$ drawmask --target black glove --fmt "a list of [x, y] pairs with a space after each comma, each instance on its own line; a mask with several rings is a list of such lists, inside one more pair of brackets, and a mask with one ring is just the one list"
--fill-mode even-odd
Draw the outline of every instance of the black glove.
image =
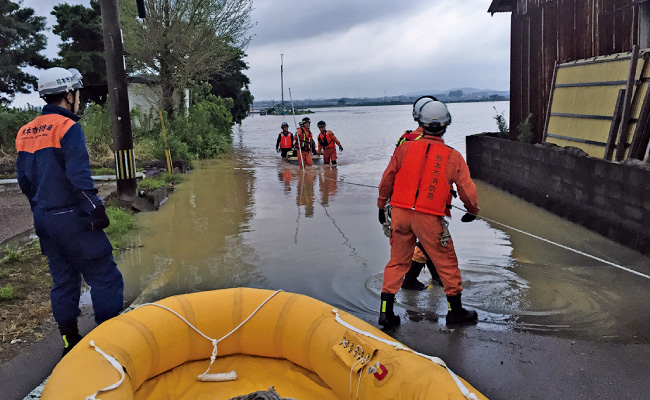
[[339, 150], [342, 152], [343, 151], [343, 147], [341, 146], [339, 146]]
[[385, 214], [383, 209], [379, 209], [378, 217], [380, 224], [382, 224], [383, 225], [386, 221]]
[[279, 153], [280, 151], [280, 149], [276, 147], [276, 152]]
[[104, 205], [99, 205], [90, 213], [91, 219], [91, 224], [90, 229], [96, 231], [102, 230], [110, 225], [110, 221], [106, 213]]
[[461, 221], [464, 222], [470, 222], [475, 220], [477, 215], [467, 212], [461, 217]]

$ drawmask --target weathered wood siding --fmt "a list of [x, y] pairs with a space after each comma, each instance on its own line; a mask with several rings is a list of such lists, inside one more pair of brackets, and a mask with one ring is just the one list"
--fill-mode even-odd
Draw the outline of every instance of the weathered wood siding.
[[647, 23], [649, 2], [636, 0], [519, 0], [511, 18], [511, 84], [510, 125], [513, 138], [519, 133], [515, 129], [531, 112], [535, 142], [541, 141], [544, 128], [544, 123], [555, 62], [563, 62], [616, 53], [629, 52], [635, 43], [643, 47], [647, 46], [649, 41]]

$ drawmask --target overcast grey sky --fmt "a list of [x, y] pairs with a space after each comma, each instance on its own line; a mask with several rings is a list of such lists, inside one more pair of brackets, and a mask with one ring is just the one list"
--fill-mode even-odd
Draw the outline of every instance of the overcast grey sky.
[[[509, 66], [510, 14], [496, 14], [492, 17], [486, 12], [492, 0], [311, 0], [255, 0], [252, 19], [256, 24], [252, 31], [253, 39], [246, 51], [251, 91], [257, 100], [280, 100], [280, 54], [284, 53], [284, 76], [285, 100], [289, 97], [289, 88], [294, 99], [352, 97], [373, 97], [397, 95], [424, 90], [446, 90], [458, 87], [471, 87], [501, 90], [509, 90]], [[59, 0], [23, 0], [23, 6], [34, 8], [38, 15], [47, 16], [50, 30], [55, 21], [50, 13]], [[59, 39], [49, 33], [47, 55], [51, 57], [57, 56]], [[18, 95], [15, 104], [36, 103], [37, 95]], [[70, 4], [89, 4], [89, 0], [66, 0]]]

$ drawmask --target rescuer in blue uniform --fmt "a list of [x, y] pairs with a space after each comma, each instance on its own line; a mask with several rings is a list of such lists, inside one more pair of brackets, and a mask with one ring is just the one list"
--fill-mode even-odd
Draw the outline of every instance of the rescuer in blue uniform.
[[109, 225], [109, 220], [91, 177], [88, 153], [84, 134], [78, 122], [79, 90], [83, 87], [81, 74], [75, 69], [51, 68], [44, 71], [38, 81], [39, 94], [47, 103], [40, 116], [21, 128], [16, 136], [17, 160], [16, 165], [18, 181], [22, 191], [28, 198], [33, 213], [35, 230], [39, 238], [42, 251], [48, 258], [53, 284], [51, 291], [51, 301], [54, 318], [58, 325], [64, 344], [63, 356], [81, 340], [77, 324], [82, 277], [89, 286], [97, 325], [119, 314], [123, 306], [123, 279], [112, 256], [112, 247], [103, 229]]

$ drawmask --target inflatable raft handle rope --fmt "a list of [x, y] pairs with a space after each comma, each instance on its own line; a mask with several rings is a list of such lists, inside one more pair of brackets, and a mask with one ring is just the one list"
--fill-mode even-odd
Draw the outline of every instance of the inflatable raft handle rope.
[[[154, 306], [167, 310], [179, 318], [200, 335], [211, 342], [213, 347], [209, 365], [207, 369], [204, 373], [197, 376], [198, 380], [204, 382], [216, 382], [231, 381], [236, 379], [237, 375], [235, 371], [223, 373], [208, 373], [213, 364], [216, 359], [218, 352], [218, 343], [222, 341], [235, 332], [247, 322], [269, 301], [283, 290], [278, 290], [273, 293], [256, 308], [249, 316], [230, 332], [221, 338], [217, 339], [210, 338], [194, 326], [182, 316], [172, 309], [156, 303], [147, 303], [137, 307]], [[407, 351], [424, 358], [428, 359], [447, 370], [463, 395], [468, 400], [478, 400], [477, 396], [468, 390], [466, 386], [459, 380], [456, 374], [447, 367], [443, 360], [437, 357], [430, 356], [414, 351], [395, 341], [391, 341], [377, 337], [371, 333], [362, 330], [344, 321], [340, 315], [338, 309], [333, 308], [332, 311], [335, 315], [335, 320], [340, 324], [357, 333], [393, 347], [397, 350]], [[123, 366], [113, 357], [107, 354], [98, 347], [92, 339], [89, 344], [100, 354], [120, 373], [121, 377], [119, 381], [86, 397], [85, 400], [101, 400], [96, 397], [99, 393], [113, 390], [121, 385], [125, 377]], [[363, 367], [359, 374], [359, 379], [357, 387], [357, 397], [362, 374]], [[350, 371], [350, 392], [352, 392], [351, 383], [352, 376], [355, 364]], [[372, 373], [372, 367], [369, 367], [368, 373]]]

